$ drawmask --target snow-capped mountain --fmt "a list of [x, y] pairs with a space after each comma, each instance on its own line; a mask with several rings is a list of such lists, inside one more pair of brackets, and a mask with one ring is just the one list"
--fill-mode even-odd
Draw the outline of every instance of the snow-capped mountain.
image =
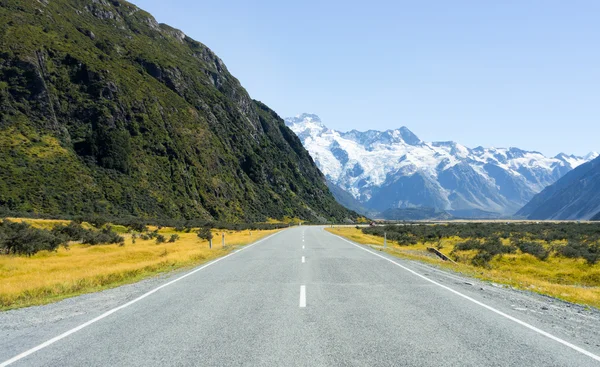
[[342, 132], [327, 128], [316, 115], [303, 114], [284, 121], [298, 135], [318, 166], [330, 182], [348, 192], [367, 208], [378, 211], [394, 208], [429, 207], [470, 216], [474, 213], [492, 212], [501, 215], [511, 215], [524, 205], [536, 194], [576, 167], [597, 157], [598, 153], [591, 153], [584, 157], [562, 154], [552, 157], [547, 157], [538, 152], [525, 151], [517, 148], [469, 148], [454, 142], [423, 142], [405, 126], [395, 130], [380, 131], [370, 130], [363, 132], [356, 131]]

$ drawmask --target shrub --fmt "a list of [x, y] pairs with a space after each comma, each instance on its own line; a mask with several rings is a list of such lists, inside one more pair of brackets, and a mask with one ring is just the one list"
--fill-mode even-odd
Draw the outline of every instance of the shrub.
[[113, 232], [110, 226], [97, 231], [88, 231], [82, 241], [82, 243], [91, 245], [106, 244], [117, 244], [124, 245], [124, 238], [115, 232]]
[[146, 234], [141, 234], [140, 237], [142, 240], [150, 240], [150, 236], [149, 236]]
[[81, 241], [89, 230], [87, 230], [81, 226], [81, 224], [73, 221], [66, 225], [57, 225], [52, 229], [52, 233], [57, 236], [61, 236], [70, 241]]
[[57, 236], [50, 231], [31, 227], [28, 223], [20, 223], [4, 220], [0, 222], [0, 251], [7, 254], [25, 255], [30, 256], [42, 250], [55, 251], [61, 245], [66, 245], [67, 240], [61, 236]]
[[168, 242], [171, 243], [177, 242], [176, 241], [180, 238], [178, 234], [172, 234], [170, 237]]
[[583, 242], [573, 240], [569, 240], [567, 244], [563, 247], [559, 248], [558, 253], [563, 256], [569, 258], [583, 258], [585, 253], [587, 252], [587, 247]]
[[202, 227], [198, 232], [197, 235], [200, 239], [212, 241], [213, 235], [210, 228], [206, 227]]
[[158, 244], [166, 242], [166, 239], [164, 235], [160, 234], [156, 236], [156, 243]]
[[152, 239], [157, 238], [159, 234], [158, 235], [158, 230], [153, 230], [155, 231], [149, 232], [147, 233], [148, 237]]
[[480, 240], [474, 239], [468, 239], [467, 241], [460, 243], [456, 244], [453, 251], [459, 251], [474, 250], [478, 250], [482, 249], [482, 244]]
[[95, 215], [90, 217], [85, 220], [86, 221], [91, 224], [95, 226], [96, 228], [100, 228], [105, 225], [108, 221], [107, 219], [103, 217], [98, 215]]
[[132, 221], [127, 224], [127, 227], [134, 231], [139, 232], [144, 232], [148, 230], [147, 226], [141, 221]]
[[519, 241], [515, 241], [515, 244], [519, 249], [522, 253], [526, 253], [530, 254], [543, 261], [547, 259], [549, 255], [549, 251], [544, 248], [540, 243], [534, 242]]

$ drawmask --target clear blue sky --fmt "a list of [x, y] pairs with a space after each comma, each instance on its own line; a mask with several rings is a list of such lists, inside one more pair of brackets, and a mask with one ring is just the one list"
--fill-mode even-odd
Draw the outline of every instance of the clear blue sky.
[[553, 155], [561, 152], [583, 154], [600, 149], [600, 0], [506, 0], [400, 1], [254, 0], [203, 1], [189, 0], [134, 0], [135, 4], [153, 14], [159, 21], [183, 30], [189, 36], [205, 44], [220, 56], [253, 98], [263, 101], [283, 117], [309, 112], [318, 114], [329, 127], [342, 130], [390, 129], [405, 125], [425, 141], [453, 140], [469, 146], [514, 146]]

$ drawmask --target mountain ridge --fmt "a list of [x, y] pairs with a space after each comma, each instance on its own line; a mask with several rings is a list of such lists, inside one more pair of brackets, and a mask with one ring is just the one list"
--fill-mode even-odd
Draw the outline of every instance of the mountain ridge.
[[536, 194], [574, 168], [599, 154], [591, 153], [584, 158], [565, 154], [547, 158], [542, 153], [514, 148], [470, 148], [455, 142], [425, 142], [406, 127], [381, 131], [374, 130], [341, 132], [328, 128], [315, 114], [301, 114], [295, 117], [285, 119], [286, 123], [299, 137], [329, 181], [348, 192], [369, 209], [382, 212], [389, 208], [429, 207], [442, 211], [478, 211], [496, 213], [501, 216], [511, 216]]
[[600, 157], [581, 165], [565, 175], [555, 183], [549, 186], [537, 195], [528, 203], [515, 214], [533, 220], [545, 220], [549, 219], [558, 220], [579, 220], [600, 219]]
[[263, 221], [269, 218], [295, 217], [310, 220], [347, 220], [356, 215], [335, 202], [321, 173], [296, 136], [276, 113], [260, 102], [253, 100], [235, 77], [230, 74], [222, 60], [207, 47], [174, 28], [157, 22], [150, 14], [125, 1], [85, 0], [20, 1], [6, 0], [0, 3], [0, 156], [0, 206], [12, 211], [72, 215], [94, 213], [116, 217], [125, 216], [180, 218], [185, 219], [202, 218], [233, 222], [246, 221]]

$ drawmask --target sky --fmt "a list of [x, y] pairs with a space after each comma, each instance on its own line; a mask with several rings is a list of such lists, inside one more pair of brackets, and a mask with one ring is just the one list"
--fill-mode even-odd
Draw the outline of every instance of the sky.
[[317, 114], [328, 127], [339, 130], [393, 129], [406, 126], [424, 141], [455, 141], [470, 147], [517, 147], [553, 155], [562, 152], [581, 155], [600, 149], [600, 1], [526, 0], [422, 0], [418, 1], [238, 0], [216, 1], [179, 0], [133, 0], [135, 4], [154, 15], [159, 22], [169, 24], [211, 48], [225, 63], [253, 98], [262, 101], [284, 118], [304, 112]]

